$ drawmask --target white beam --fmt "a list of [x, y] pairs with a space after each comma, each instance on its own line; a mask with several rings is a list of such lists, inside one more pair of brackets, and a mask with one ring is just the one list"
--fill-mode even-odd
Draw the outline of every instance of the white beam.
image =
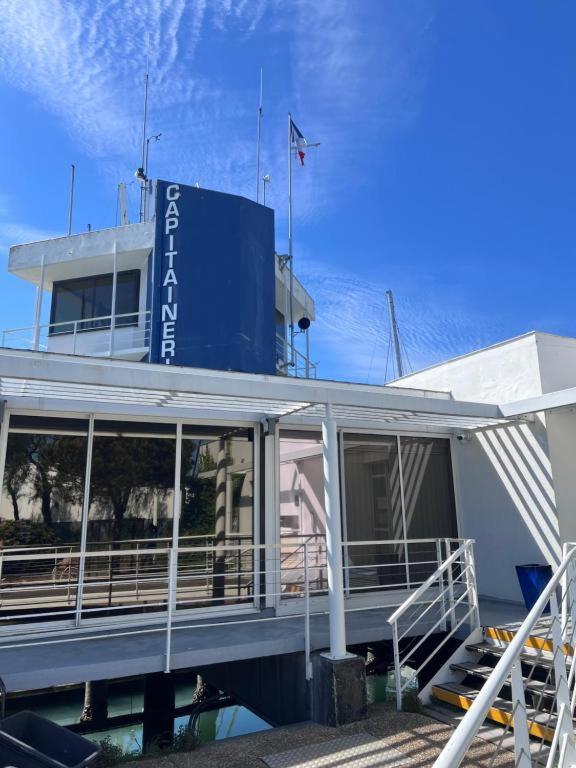
[[300, 404], [330, 404], [363, 408], [413, 411], [451, 416], [466, 416], [489, 420], [503, 418], [498, 405], [456, 401], [439, 397], [438, 393], [418, 392], [366, 385], [310, 380], [300, 380], [287, 377], [205, 370], [166, 366], [113, 360], [99, 360], [44, 353], [0, 349], [0, 376], [100, 386], [110, 386], [128, 389], [176, 392], [283, 401]]
[[342, 529], [339, 482], [339, 463], [336, 421], [333, 417], [331, 405], [327, 403], [325, 417], [322, 425], [323, 445], [324, 483], [326, 526], [327, 570], [329, 607], [330, 655], [333, 660], [347, 657], [342, 562]]
[[500, 408], [504, 417], [511, 417], [524, 415], [571, 406], [576, 406], [576, 387], [573, 387], [544, 394], [534, 397], [501, 405]]

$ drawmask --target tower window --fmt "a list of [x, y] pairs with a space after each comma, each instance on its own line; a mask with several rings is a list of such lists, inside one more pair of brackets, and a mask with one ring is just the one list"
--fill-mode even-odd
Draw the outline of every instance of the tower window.
[[[78, 331], [111, 328], [110, 316], [112, 312], [112, 273], [56, 282], [53, 285], [50, 335], [74, 332], [74, 322]], [[118, 272], [116, 290], [115, 327], [135, 326], [138, 322], [140, 283], [140, 270]]]

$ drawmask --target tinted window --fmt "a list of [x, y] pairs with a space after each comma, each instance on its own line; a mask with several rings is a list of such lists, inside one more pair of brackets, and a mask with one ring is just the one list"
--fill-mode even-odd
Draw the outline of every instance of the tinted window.
[[[78, 331], [110, 327], [109, 319], [94, 320], [94, 318], [106, 318], [111, 314], [112, 300], [112, 273], [54, 283], [51, 316], [51, 334], [68, 333], [74, 330], [72, 321], [83, 321], [78, 326]], [[140, 275], [139, 269], [117, 273], [117, 279], [115, 312], [117, 316], [116, 326], [136, 324], [139, 307]]]

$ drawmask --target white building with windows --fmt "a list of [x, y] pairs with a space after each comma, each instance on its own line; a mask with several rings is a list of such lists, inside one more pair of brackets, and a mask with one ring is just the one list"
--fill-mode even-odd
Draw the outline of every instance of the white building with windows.
[[[346, 651], [350, 646], [392, 640], [397, 670], [404, 660], [402, 638], [416, 638], [414, 647], [434, 635], [457, 640], [498, 616], [517, 615], [521, 598], [514, 567], [527, 562], [560, 565], [563, 545], [575, 539], [573, 458], [576, 446], [576, 340], [533, 333], [410, 375], [383, 387], [318, 380], [305, 343], [293, 357], [286, 328], [287, 312], [314, 319], [314, 301], [298, 283], [292, 302], [287, 294], [286, 265], [265, 248], [244, 254], [244, 265], [264, 254], [265, 269], [248, 270], [247, 285], [220, 285], [222, 290], [251, 295], [253, 279], [267, 284], [268, 302], [242, 321], [244, 359], [274, 370], [245, 370], [185, 364], [157, 352], [165, 333], [190, 359], [213, 360], [222, 321], [236, 317], [234, 307], [217, 312], [206, 345], [197, 335], [212, 318], [203, 312], [197, 325], [162, 327], [164, 284], [154, 284], [160, 249], [155, 221], [12, 248], [9, 270], [39, 286], [34, 327], [25, 335], [6, 330], [0, 350], [0, 541], [0, 676], [11, 691], [189, 667], [215, 669], [224, 663], [295, 664], [292, 720], [310, 715], [324, 722], [340, 722], [345, 708], [339, 697], [326, 703], [333, 677], [347, 679], [344, 697], [363, 690], [363, 662]], [[206, 242], [183, 248], [177, 256], [202, 265], [221, 256], [220, 244], [213, 255]], [[178, 273], [180, 305], [197, 288], [186, 268]], [[43, 327], [40, 312], [48, 290], [51, 297], [51, 322]], [[361, 716], [365, 702], [360, 693], [348, 716]], [[198, 197], [189, 202], [192, 212], [205, 203]]]

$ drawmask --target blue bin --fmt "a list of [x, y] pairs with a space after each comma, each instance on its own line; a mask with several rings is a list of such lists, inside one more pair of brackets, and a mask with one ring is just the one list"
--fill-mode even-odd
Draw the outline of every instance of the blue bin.
[[[549, 565], [533, 564], [516, 565], [516, 571], [526, 607], [529, 612], [531, 610], [546, 587], [552, 576], [552, 567]], [[549, 613], [549, 605], [545, 608], [544, 613]]]

